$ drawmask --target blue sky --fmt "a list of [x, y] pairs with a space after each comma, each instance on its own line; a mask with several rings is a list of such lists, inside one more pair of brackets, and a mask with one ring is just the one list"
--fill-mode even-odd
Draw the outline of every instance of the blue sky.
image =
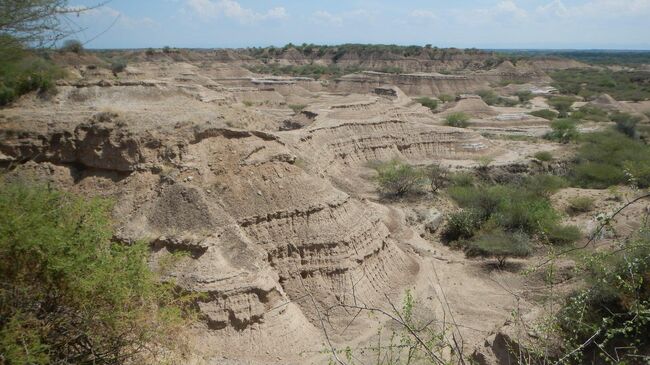
[[[591, 49], [650, 49], [650, 0], [405, 0], [399, 1], [377, 0], [333, 0], [327, 1], [295, 0], [113, 0], [105, 6], [71, 18], [73, 22], [86, 29], [77, 36], [83, 41], [91, 40], [115, 23], [108, 31], [86, 44], [87, 48], [139, 48], [168, 46], [212, 48], [217, 47], [280, 46], [290, 42], [295, 43], [338, 44], [342, 43], [431, 44], [439, 47]], [[89, 5], [98, 0], [71, 0], [69, 6]]]

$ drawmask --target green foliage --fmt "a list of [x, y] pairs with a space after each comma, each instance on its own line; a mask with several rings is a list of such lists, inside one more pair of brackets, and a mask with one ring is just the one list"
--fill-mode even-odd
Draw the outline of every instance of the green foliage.
[[473, 186], [475, 181], [475, 178], [473, 174], [466, 172], [456, 172], [449, 175], [450, 186], [458, 186], [462, 187]]
[[438, 96], [438, 98], [441, 102], [445, 103], [450, 102], [455, 100], [455, 97], [447, 94], [442, 94]]
[[115, 75], [122, 72], [126, 70], [127, 65], [127, 61], [123, 59], [119, 59], [112, 61], [110, 66], [113, 73]]
[[608, 112], [604, 110], [594, 106], [584, 105], [578, 111], [571, 113], [571, 118], [576, 119], [580, 119], [589, 120], [597, 122], [609, 122], [610, 120]]
[[577, 128], [577, 122], [572, 119], [567, 118], [563, 119], [556, 119], [551, 123], [551, 127], [552, 131], [546, 134], [544, 137], [549, 140], [556, 141], [562, 143], [568, 143], [577, 140], [580, 135]]
[[584, 196], [578, 196], [567, 199], [568, 205], [567, 209], [570, 214], [576, 214], [589, 212], [594, 209], [594, 199], [590, 197]]
[[593, 98], [604, 93], [609, 94], [617, 100], [623, 100], [638, 101], [650, 98], [650, 73], [643, 71], [613, 71], [606, 69], [570, 69], [568, 70], [559, 70], [549, 73], [554, 81], [554, 85], [561, 93], [578, 95], [587, 98]]
[[534, 158], [538, 159], [537, 160], [546, 162], [551, 161], [553, 160], [553, 156], [551, 152], [547, 151], [541, 151], [534, 154]]
[[585, 188], [606, 188], [613, 185], [624, 184], [633, 184], [642, 188], [650, 187], [650, 147], [639, 140], [632, 139], [619, 132], [611, 130], [602, 132], [592, 133], [584, 136], [576, 157], [577, 161], [570, 174], [571, 181], [574, 185]]
[[414, 100], [418, 101], [417, 102], [424, 106], [428, 108], [434, 113], [437, 108], [439, 103], [435, 100], [427, 97], [421, 97]]
[[540, 110], [536, 110], [529, 113], [531, 115], [543, 118], [549, 120], [553, 120], [558, 117], [558, 113], [552, 110], [548, 109], [542, 109]]
[[424, 173], [429, 182], [432, 192], [436, 192], [447, 184], [449, 180], [449, 171], [446, 169], [438, 165], [431, 165], [424, 169]]
[[387, 195], [401, 197], [411, 193], [417, 192], [425, 181], [425, 177], [422, 170], [400, 161], [396, 159], [382, 163], [375, 167], [377, 174], [376, 179], [382, 192]]
[[302, 104], [291, 104], [287, 106], [296, 114], [300, 113], [305, 107], [306, 109], [306, 105]]
[[467, 257], [484, 257], [488, 258], [492, 257], [498, 259], [498, 267], [503, 268], [508, 257], [528, 257], [532, 252], [530, 240], [526, 234], [519, 232], [509, 233], [499, 229], [488, 232], [484, 232], [463, 243]]
[[532, 238], [533, 236], [545, 237], [553, 236], [547, 240], [555, 244], [562, 240], [569, 241], [575, 237], [568, 234], [578, 231], [568, 232], [569, 228], [560, 225], [561, 217], [553, 208], [548, 197], [554, 192], [567, 185], [565, 181], [561, 178], [549, 175], [537, 175], [528, 178], [518, 184], [488, 184], [453, 186], [447, 189], [449, 195], [463, 210], [450, 216], [448, 223], [443, 233], [444, 237], [449, 241], [472, 238], [478, 231], [490, 232], [496, 229], [511, 233], [521, 232]]
[[631, 138], [639, 138], [639, 133], [637, 129], [637, 126], [641, 120], [641, 117], [631, 115], [627, 113], [613, 113], [610, 119], [616, 123], [616, 129], [620, 132], [626, 135]]
[[112, 229], [109, 218], [110, 201], [100, 199], [89, 199], [55, 191], [43, 186], [0, 182], [0, 312], [0, 352], [8, 364], [119, 363], [133, 359], [149, 345], [162, 347], [169, 330], [174, 326], [182, 323], [180, 308], [174, 305], [174, 298], [171, 284], [160, 284], [147, 265], [148, 247], [141, 243], [125, 245], [111, 243]]
[[470, 209], [466, 209], [449, 214], [447, 218], [447, 222], [442, 236], [445, 241], [450, 242], [472, 238], [480, 228], [483, 220], [476, 211]]
[[571, 112], [571, 107], [576, 100], [572, 97], [562, 96], [554, 96], [549, 99], [548, 102], [549, 105], [558, 111], [558, 118], [567, 118], [569, 115], [570, 110]]
[[513, 106], [517, 105], [517, 102], [513, 100], [499, 96], [495, 92], [491, 90], [482, 90], [477, 92], [477, 93], [487, 105], [494, 105]]
[[37, 91], [43, 95], [55, 91], [55, 81], [64, 76], [64, 71], [56, 66], [51, 62], [30, 51], [23, 48], [21, 44], [5, 36], [6, 41], [0, 41], [0, 106], [6, 105], [12, 102], [20, 96], [33, 91]]
[[462, 112], [455, 112], [457, 113], [452, 113], [447, 116], [445, 120], [445, 124], [449, 126], [461, 128], [465, 128], [469, 126], [469, 121], [470, 117], [466, 114]]
[[553, 175], [545, 174], [539, 174], [528, 177], [525, 181], [525, 186], [529, 192], [535, 195], [543, 197], [548, 197], [559, 190], [568, 186], [568, 182], [562, 177]]
[[477, 92], [477, 93], [487, 105], [497, 105], [499, 101], [499, 97], [494, 91], [490, 90], [481, 90]]
[[594, 354], [598, 363], [610, 363], [631, 364], [642, 363], [648, 360], [647, 350], [650, 346], [650, 232], [645, 228], [634, 238], [613, 251], [601, 251], [589, 254], [583, 259], [580, 268], [587, 285], [569, 297], [558, 316], [558, 320], [567, 348], [577, 348], [584, 343], [588, 345], [581, 351], [576, 351], [568, 361], [572, 363], [594, 362]]
[[521, 104], [525, 104], [529, 102], [529, 101], [533, 99], [533, 95], [531, 91], [519, 91], [521, 92], [517, 92], [516, 95], [518, 97], [519, 101]]
[[79, 54], [83, 52], [84, 50], [83, 44], [78, 40], [74, 39], [70, 39], [65, 41], [60, 49], [63, 52], [70, 52]]
[[560, 246], [567, 245], [571, 244], [579, 240], [582, 236], [582, 234], [578, 228], [578, 227], [570, 225], [552, 225], [545, 228], [544, 232], [544, 236], [547, 241], [551, 244]]

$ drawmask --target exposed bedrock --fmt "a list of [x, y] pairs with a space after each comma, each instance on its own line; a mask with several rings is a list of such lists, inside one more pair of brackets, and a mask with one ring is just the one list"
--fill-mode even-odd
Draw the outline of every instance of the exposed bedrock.
[[472, 158], [479, 155], [491, 152], [493, 148], [490, 142], [475, 132], [457, 128], [411, 123], [395, 119], [383, 120], [377, 117], [376, 120], [360, 122], [345, 121], [339, 122], [333, 121], [312, 126], [299, 136], [295, 147], [297, 151], [310, 151], [302, 156], [311, 165], [321, 170], [339, 166], [353, 166], [372, 161], [397, 158], [420, 163], [431, 163], [441, 159], [449, 159]]
[[[295, 353], [320, 346], [319, 312], [338, 303], [362, 300], [366, 303], [380, 303], [385, 292], [395, 292], [417, 272], [418, 264], [402, 252], [373, 208], [332, 187], [328, 181], [308, 174], [295, 163], [295, 157], [283, 143], [264, 133], [205, 129], [188, 141], [174, 167], [157, 175], [147, 171], [135, 171], [123, 182], [115, 210], [121, 224], [115, 237], [126, 242], [143, 239], [153, 242], [153, 264], [160, 265], [170, 253], [181, 251], [190, 253], [169, 274], [184, 289], [205, 294], [198, 302], [208, 338], [222, 345], [235, 344], [267, 349], [272, 352], [286, 353], [287, 348], [277, 349], [278, 337], [295, 346]], [[291, 332], [300, 327], [300, 337], [293, 338]], [[306, 330], [312, 337], [302, 338]]]

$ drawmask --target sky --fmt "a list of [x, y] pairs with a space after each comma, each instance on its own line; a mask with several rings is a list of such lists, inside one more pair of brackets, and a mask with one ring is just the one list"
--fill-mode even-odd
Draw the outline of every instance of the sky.
[[[650, 0], [392, 0], [120, 0], [112, 0], [105, 6], [72, 16], [67, 21], [85, 29], [75, 37], [86, 43], [86, 48], [156, 48], [165, 46], [188, 48], [231, 48], [309, 43], [320, 44], [361, 43], [413, 45], [431, 44], [438, 47], [498, 49], [650, 49]], [[69, 5], [73, 7], [92, 5], [100, 0], [70, 0]]]

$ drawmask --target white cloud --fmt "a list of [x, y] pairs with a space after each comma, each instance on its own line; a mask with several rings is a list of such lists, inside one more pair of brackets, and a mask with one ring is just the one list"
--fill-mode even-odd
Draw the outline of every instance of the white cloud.
[[569, 15], [569, 11], [565, 4], [560, 0], [554, 0], [549, 3], [545, 5], [539, 6], [536, 11], [541, 14], [548, 14], [561, 17], [565, 17]]
[[437, 17], [435, 13], [431, 11], [427, 10], [416, 9], [416, 10], [411, 11], [409, 14], [410, 17], [418, 19], [427, 20], [433, 20], [437, 19]]
[[455, 11], [457, 20], [461, 23], [471, 25], [482, 25], [490, 23], [497, 23], [501, 24], [509, 22], [513, 20], [518, 21], [522, 21], [528, 17], [528, 12], [517, 5], [516, 1], [512, 0], [497, 1], [491, 8], [478, 8], [470, 11], [462, 10]]
[[321, 23], [326, 23], [338, 26], [342, 25], [343, 21], [342, 17], [338, 15], [334, 15], [326, 11], [319, 10], [319, 11], [314, 12], [313, 16], [315, 20]]
[[116, 25], [128, 28], [130, 29], [140, 27], [150, 27], [157, 26], [159, 23], [148, 17], [137, 18], [131, 17], [109, 6], [103, 6], [89, 9], [83, 6], [73, 6], [68, 8], [74, 11], [79, 11], [78, 15], [86, 22], [91, 23], [111, 23], [115, 22]]
[[527, 17], [527, 11], [519, 7], [514, 1], [510, 0], [504, 0], [506, 1], [501, 1], [497, 4], [495, 10], [492, 12], [496, 15], [500, 15], [507, 14], [515, 17], [521, 19]]
[[546, 14], [564, 17], [609, 17], [632, 16], [645, 16], [650, 15], [650, 0], [592, 0], [579, 5], [569, 6], [565, 5], [562, 0], [554, 0], [549, 3], [537, 8], [537, 12], [541, 14]]
[[342, 26], [344, 22], [351, 20], [354, 21], [366, 20], [372, 18], [376, 13], [363, 9], [357, 9], [334, 14], [324, 10], [317, 11], [312, 14], [312, 18], [317, 22], [323, 24], [327, 24], [337, 26]]
[[254, 10], [242, 7], [237, 1], [231, 0], [186, 0], [186, 3], [193, 12], [204, 18], [214, 18], [222, 16], [237, 20], [242, 23], [247, 24], [269, 19], [279, 19], [286, 18], [288, 15], [284, 7], [276, 7], [262, 13], [253, 11]]

